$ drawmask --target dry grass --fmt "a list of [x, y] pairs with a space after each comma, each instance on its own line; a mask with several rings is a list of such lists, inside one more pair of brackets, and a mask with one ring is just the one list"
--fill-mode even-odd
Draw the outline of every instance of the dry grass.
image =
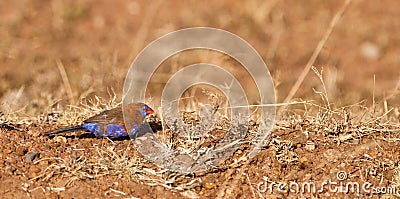
[[[75, 145], [66, 147], [65, 151], [73, 152], [71, 156], [57, 156], [44, 158], [34, 161], [33, 165], [39, 165], [43, 162], [49, 162], [47, 166], [36, 176], [30, 179], [30, 183], [39, 182], [51, 182], [41, 189], [59, 192], [68, 189], [74, 182], [89, 179], [98, 179], [108, 176], [117, 176], [118, 178], [151, 186], [161, 186], [169, 190], [178, 192], [185, 196], [199, 197], [196, 187], [204, 186], [201, 178], [212, 173], [223, 171], [228, 171], [248, 165], [251, 160], [248, 156], [249, 141], [252, 137], [252, 131], [256, 131], [259, 123], [257, 119], [257, 112], [253, 112], [252, 118], [255, 118], [244, 139], [238, 144], [242, 145], [231, 157], [221, 165], [213, 169], [196, 174], [184, 174], [162, 169], [154, 165], [135, 150], [131, 142], [120, 143], [116, 145], [110, 142], [101, 141], [100, 143], [89, 146], [79, 146]], [[378, 145], [384, 142], [399, 142], [399, 108], [390, 107], [386, 100], [367, 108], [363, 102], [338, 108], [328, 97], [328, 92], [325, 87], [323, 73], [314, 68], [312, 68], [324, 87], [322, 91], [314, 90], [316, 96], [320, 96], [320, 103], [308, 101], [304, 101], [299, 104], [294, 104], [277, 119], [274, 132], [291, 130], [303, 134], [308, 138], [317, 135], [320, 139], [312, 139], [307, 141], [306, 149], [313, 151], [315, 146], [334, 143], [338, 146], [348, 143], [356, 144], [368, 137], [373, 138]], [[25, 129], [34, 124], [44, 126], [49, 125], [66, 126], [79, 124], [79, 122], [103, 110], [112, 108], [120, 104], [115, 95], [110, 95], [109, 100], [97, 97], [91, 100], [83, 101], [77, 106], [70, 106], [63, 110], [51, 110], [39, 117], [21, 119], [19, 116], [3, 115], [2, 128], [14, 127], [13, 121], [19, 121]], [[164, 125], [162, 130], [156, 134], [165, 146], [172, 150], [176, 150], [193, 155], [200, 151], [206, 152], [211, 143], [217, 142], [225, 133], [230, 123], [223, 106], [226, 102], [218, 97], [220, 95], [210, 91], [202, 90], [212, 105], [219, 110], [215, 112], [217, 122], [214, 130], [205, 136], [195, 137], [191, 136], [185, 137], [175, 136], [173, 132]], [[282, 164], [297, 164], [302, 161], [291, 140], [284, 139], [280, 136], [272, 134], [269, 142], [262, 148], [269, 148], [273, 149], [272, 157]], [[393, 186], [399, 187], [398, 160], [394, 159], [379, 160], [369, 154], [363, 154], [364, 159], [360, 159], [360, 164], [368, 162], [368, 170], [377, 173], [382, 173], [383, 169], [396, 171], [389, 180]], [[196, 125], [202, 123], [197, 111], [185, 112], [181, 116], [187, 125]], [[67, 143], [66, 139], [58, 136], [49, 141], [53, 143]], [[182, 104], [185, 111], [185, 105], [192, 107], [198, 107], [198, 103], [191, 101], [191, 104]], [[28, 194], [38, 189], [27, 185], [26, 190]], [[122, 190], [109, 189], [115, 194], [125, 195]], [[371, 173], [361, 173], [362, 178], [368, 178]], [[253, 186], [252, 193], [256, 194]], [[236, 176], [249, 174], [243, 173]], [[78, 155], [74, 152], [82, 152]], [[383, 179], [383, 176], [376, 176]]]
[[[38, 165], [42, 161], [53, 162], [43, 170], [41, 174], [30, 180], [33, 181], [49, 181], [53, 179], [62, 179], [66, 184], [58, 185], [50, 185], [50, 190], [65, 190], [73, 181], [85, 179], [97, 179], [104, 176], [116, 176], [152, 186], [161, 186], [172, 191], [180, 191], [183, 195], [198, 196], [194, 188], [200, 186], [202, 177], [210, 173], [241, 167], [250, 161], [245, 147], [236, 151], [234, 156], [218, 167], [198, 174], [184, 174], [173, 172], [156, 167], [140, 155], [130, 143], [116, 146], [109, 142], [96, 144], [87, 148], [66, 148], [67, 151], [92, 150], [94, 155], [83, 155], [74, 158], [62, 157], [55, 157], [37, 160], [33, 163]], [[315, 91], [316, 95], [321, 96], [321, 105], [314, 102], [306, 102], [297, 105], [282, 114], [281, 118], [277, 120], [274, 131], [293, 129], [307, 136], [312, 135], [322, 135], [323, 140], [309, 140], [306, 147], [311, 151], [318, 145], [326, 143], [335, 143], [339, 146], [345, 143], [359, 143], [366, 137], [374, 137], [377, 143], [386, 142], [399, 142], [398, 108], [391, 108], [386, 112], [384, 103], [377, 104], [372, 107], [366, 107], [363, 102], [343, 107], [337, 107], [329, 101], [327, 92], [324, 88], [323, 92]], [[115, 96], [108, 100], [97, 98], [83, 102], [78, 106], [72, 106], [60, 113], [51, 123], [49, 117], [40, 124], [74, 125], [83, 119], [97, 113], [105, 108], [112, 108], [119, 104]], [[206, 137], [181, 137], [173, 136], [173, 132], [164, 125], [162, 131], [157, 134], [169, 149], [190, 153], [201, 151], [206, 141], [213, 137], [213, 132]], [[281, 164], [295, 164], [300, 161], [291, 140], [285, 140], [273, 134], [270, 141], [264, 148], [271, 148], [275, 151], [272, 155]], [[399, 186], [398, 171], [398, 160], [393, 159], [386, 162], [379, 161], [365, 154], [371, 169], [380, 170], [383, 164], [387, 168], [397, 171], [390, 180], [395, 186]], [[195, 110], [191, 112], [184, 112], [182, 116], [187, 124], [195, 125], [201, 122]], [[208, 96], [211, 103], [219, 102], [218, 106], [226, 103], [218, 99], [218, 94], [213, 94], [208, 91], [202, 90]], [[217, 117], [219, 122], [215, 128], [226, 132], [226, 124], [230, 120], [224, 120], [225, 117]], [[320, 78], [322, 85], [324, 85], [322, 73], [313, 68], [316, 75]], [[53, 141], [58, 142], [66, 142], [57, 136]], [[250, 130], [246, 136], [247, 140], [251, 135]], [[242, 145], [248, 145], [247, 141], [242, 141]], [[189, 104], [193, 108], [199, 104]], [[254, 122], [256, 131], [258, 122]], [[216, 112], [220, 116], [225, 116], [219, 112]], [[220, 135], [222, 131], [217, 131]]]
[[[383, 144], [400, 142], [400, 108], [393, 101], [397, 99], [400, 88], [400, 81], [393, 90], [378, 98], [375, 84], [380, 81], [373, 78], [373, 89], [367, 91], [372, 95], [372, 105], [367, 104], [367, 100], [339, 100], [338, 90], [342, 88], [337, 83], [343, 83], [341, 71], [329, 66], [326, 71], [313, 66], [331, 35], [351, 0], [347, 0], [332, 19], [329, 27], [323, 30], [323, 35], [300, 76], [283, 103], [274, 105], [284, 107], [278, 116], [270, 141], [263, 146], [263, 152], [267, 151], [271, 153], [261, 157], [271, 157], [281, 165], [290, 166], [303, 164], [308, 161], [297, 149], [302, 148], [310, 152], [333, 144], [340, 148], [354, 145], [354, 150], [345, 155], [349, 157], [357, 157], [352, 166], [359, 164], [360, 170], [352, 169], [353, 175], [363, 179], [377, 178], [380, 183], [387, 183], [400, 188], [400, 170], [398, 157], [390, 157], [391, 151], [384, 151]], [[133, 46], [120, 51], [127, 51], [129, 55], [121, 55], [117, 52], [100, 52], [94, 56], [89, 53], [77, 61], [74, 54], [62, 58], [64, 51], [59, 49], [49, 55], [49, 59], [42, 60], [16, 47], [0, 57], [30, 63], [39, 60], [36, 64], [46, 69], [46, 75], [41, 76], [37, 73], [31, 87], [27, 84], [13, 90], [0, 79], [0, 87], [2, 100], [18, 102], [12, 111], [4, 110], [0, 116], [0, 132], [12, 130], [26, 131], [28, 135], [39, 134], [47, 128], [76, 125], [85, 119], [102, 111], [120, 105], [120, 98], [112, 91], [108, 98], [103, 98], [92, 95], [97, 86], [110, 83], [110, 88], [122, 82], [113, 83], [117, 79], [123, 79], [124, 70], [116, 66], [128, 64], [150, 38], [148, 35], [160, 8], [166, 6], [160, 1], [148, 7], [134, 39], [128, 42]], [[207, 176], [219, 173], [225, 176], [233, 176], [233, 180], [224, 180], [216, 196], [221, 198], [230, 190], [234, 190], [244, 176], [252, 197], [265, 198], [256, 189], [249, 170], [261, 172], [257, 160], [248, 158], [249, 145], [253, 132], [257, 131], [259, 123], [258, 106], [272, 106], [256, 104], [249, 106], [251, 113], [249, 130], [232, 156], [218, 167], [199, 173], [182, 174], [157, 167], [146, 159], [135, 149], [130, 141], [117, 142], [117, 144], [101, 139], [90, 142], [59, 136], [46, 141], [46, 145], [55, 146], [57, 151], [48, 150], [49, 154], [32, 163], [44, 167], [35, 177], [28, 172], [22, 176], [28, 176], [29, 181], [21, 187], [29, 194], [37, 190], [62, 192], [72, 187], [74, 183], [87, 180], [98, 180], [110, 177], [152, 186], [160, 186], [188, 197], [195, 198], [201, 196], [201, 188], [215, 186], [204, 181]], [[204, 88], [190, 91], [182, 99], [181, 116], [187, 125], [194, 127], [202, 122], [197, 107], [205, 103], [210, 104], [217, 122], [212, 131], [204, 136], [194, 135], [176, 136], [172, 129], [167, 128], [160, 107], [150, 120], [162, 123], [162, 130], [155, 134], [167, 149], [181, 151], [196, 157], [197, 150], [204, 153], [225, 135], [230, 123], [230, 104], [218, 93]], [[297, 65], [297, 62], [285, 62], [290, 51], [279, 54], [280, 42], [286, 37], [285, 28], [291, 28], [289, 17], [273, 9], [280, 1], [248, 3], [236, 18], [228, 20], [216, 18], [217, 23], [235, 20], [240, 24], [247, 24], [246, 19], [256, 24], [249, 28], [249, 33], [262, 27], [273, 27], [264, 31], [254, 43], [263, 47], [265, 35], [271, 36], [269, 49], [266, 55], [262, 54], [273, 67], [273, 75], [277, 86], [291, 78], [292, 71], [282, 74], [290, 77], [285, 80], [278, 77], [281, 72], [276, 65]], [[91, 14], [87, 5], [81, 7], [57, 2], [51, 4], [53, 16], [52, 27], [48, 37], [69, 42], [73, 35], [74, 23], [87, 17]], [[303, 82], [310, 69], [314, 70], [317, 87], [306, 91], [307, 98], [293, 102], [292, 98]], [[21, 26], [31, 15], [26, 10], [10, 23], [11, 28]], [[17, 33], [12, 31], [6, 42], [0, 43], [1, 48], [20, 40]], [[294, 132], [300, 137], [305, 135], [306, 145], [299, 147], [294, 138], [286, 136]], [[163, 24], [157, 35], [187, 24], [181, 25]], [[78, 64], [82, 73], [82, 78], [71, 76], [74, 64]], [[126, 43], [126, 38], [131, 37], [128, 32], [116, 39], [124, 42], [114, 44], [119, 47]], [[111, 192], [126, 197], [125, 190], [110, 188], [106, 192]], [[185, 61], [173, 59], [171, 68], [175, 67]], [[368, 38], [367, 29], [357, 29], [363, 37]], [[71, 41], [73, 48], [66, 46], [67, 52], [77, 48]], [[202, 18], [196, 18], [195, 24], [202, 24]], [[387, 171], [394, 171], [389, 177], [382, 174]], [[110, 66], [114, 69], [106, 71], [97, 71]], [[111, 38], [119, 32], [110, 32]], [[278, 88], [281, 97], [285, 92]], [[185, 18], [188, 13], [179, 13]], [[33, 126], [37, 132], [31, 133]], [[331, 159], [340, 159], [339, 155]], [[240, 32], [245, 37], [247, 32]], [[272, 24], [266, 22], [271, 18]], [[363, 143], [366, 139], [372, 142]], [[383, 158], [379, 154], [387, 154]]]

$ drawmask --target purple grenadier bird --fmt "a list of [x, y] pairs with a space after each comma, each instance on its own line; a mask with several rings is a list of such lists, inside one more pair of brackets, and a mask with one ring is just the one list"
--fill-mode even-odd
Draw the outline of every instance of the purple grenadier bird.
[[127, 133], [126, 127], [121, 106], [108, 110], [106, 110], [98, 114], [83, 121], [83, 125], [59, 129], [51, 131], [45, 133], [45, 135], [51, 135], [58, 134], [66, 132], [81, 131], [81, 130], [90, 132], [92, 134], [97, 137], [121, 138], [122, 137], [132, 136], [136, 134], [140, 126], [144, 120], [146, 116], [154, 112], [150, 107], [143, 103], [132, 103], [125, 106], [126, 120], [129, 125], [133, 125], [127, 129], [132, 129], [130, 133]]

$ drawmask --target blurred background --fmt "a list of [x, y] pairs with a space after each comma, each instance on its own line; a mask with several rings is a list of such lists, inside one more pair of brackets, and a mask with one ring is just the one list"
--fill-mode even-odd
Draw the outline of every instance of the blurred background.
[[[288, 94], [327, 29], [333, 17], [345, 1], [298, 0], [210, 1], [173, 1], [118, 0], [114, 1], [98, 0], [94, 1], [88, 0], [65, 1], [59, 0], [21, 0], [19, 1], [0, 1], [0, 110], [7, 112], [22, 110], [24, 113], [33, 115], [57, 105], [79, 104], [81, 98], [93, 97], [95, 95], [106, 97], [113, 92], [121, 99], [124, 79], [132, 61], [145, 46], [162, 35], [179, 29], [197, 26], [215, 27], [229, 31], [247, 40], [260, 54], [266, 63], [274, 80], [277, 93], [277, 101], [282, 102]], [[371, 0], [353, 0], [336, 26], [314, 64], [317, 69], [322, 72], [330, 101], [338, 105], [353, 104], [365, 99], [367, 104], [371, 104], [375, 95], [375, 102], [387, 99], [388, 105], [399, 105], [399, 99], [395, 94], [399, 90], [400, 70], [400, 0], [382, 0], [378, 2]], [[294, 98], [307, 100], [321, 97], [312, 90], [322, 91], [322, 85], [316, 74], [311, 70]], [[182, 54], [166, 61], [158, 72], [169, 74], [175, 71], [174, 67], [190, 63]], [[226, 63], [226, 58], [209, 54], [198, 59], [221, 64]]]

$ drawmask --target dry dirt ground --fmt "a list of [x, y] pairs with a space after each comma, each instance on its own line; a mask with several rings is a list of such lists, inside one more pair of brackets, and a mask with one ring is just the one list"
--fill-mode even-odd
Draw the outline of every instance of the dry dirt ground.
[[[76, 124], [103, 109], [114, 107], [121, 98], [124, 79], [133, 59], [148, 43], [171, 31], [194, 26], [206, 26], [224, 29], [240, 36], [254, 46], [267, 64], [275, 83], [277, 102], [283, 102], [329, 26], [331, 20], [344, 5], [344, 1], [293, 0], [251, 1], [142, 1], [60, 1], [0, 1], [0, 197], [5, 198], [211, 198], [311, 198], [400, 197], [400, 135], [399, 84], [400, 70], [400, 0], [367, 1], [353, 0], [333, 28], [314, 64], [316, 71], [309, 71], [293, 101], [302, 101], [308, 104], [292, 105], [278, 117], [268, 142], [257, 156], [251, 159], [246, 158], [246, 145], [242, 146], [218, 168], [201, 173], [183, 175], [158, 168], [137, 152], [129, 140], [117, 140], [113, 143], [106, 139], [97, 139], [81, 133], [52, 137], [42, 136], [48, 130]], [[193, 58], [184, 52], [181, 56], [172, 57], [164, 63], [158, 73], [167, 76], [176, 71], [175, 65], [186, 65], [200, 60], [223, 64], [232, 64], [220, 60], [223, 55], [200, 52], [203, 56]], [[149, 104], [157, 110], [157, 99], [163, 78], [153, 78]], [[278, 184], [295, 182], [300, 185], [299, 191], [288, 191], [288, 185], [279, 190]], [[339, 189], [349, 184], [361, 186], [356, 190]], [[315, 191], [307, 189], [311, 182], [317, 186]], [[316, 70], [323, 74], [319, 79]]]

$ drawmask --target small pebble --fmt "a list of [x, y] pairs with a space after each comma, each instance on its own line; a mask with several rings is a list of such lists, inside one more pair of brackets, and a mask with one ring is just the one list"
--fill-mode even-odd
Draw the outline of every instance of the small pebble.
[[307, 157], [303, 156], [299, 158], [299, 162], [303, 163], [308, 161]]
[[59, 195], [57, 193], [53, 192], [51, 194], [50, 192], [49, 198], [54, 199], [60, 198], [59, 197]]
[[21, 147], [19, 147], [18, 149], [17, 147], [16, 153], [18, 156], [22, 156], [26, 154], [27, 152], [27, 150]]
[[44, 167], [49, 165], [49, 162], [46, 160], [42, 161], [41, 161], [37, 164], [40, 166]]
[[372, 150], [370, 154], [373, 156], [374, 156], [378, 155], [379, 151], [375, 149], [373, 150]]
[[68, 140], [64, 137], [62, 136], [57, 136], [53, 139], [57, 142], [60, 143], [66, 143], [67, 141]]
[[39, 157], [40, 155], [40, 153], [39, 152], [35, 152], [27, 155], [25, 160], [27, 161], [25, 162], [30, 162], [34, 160], [34, 159]]
[[11, 149], [7, 149], [3, 151], [5, 152], [3, 153], [8, 154], [12, 153], [12, 150]]
[[204, 187], [208, 189], [214, 189], [218, 186], [216, 184], [211, 182], [206, 182], [208, 183], [205, 183]]
[[126, 193], [131, 193], [131, 189], [127, 186], [124, 186], [122, 189], [123, 192]]
[[105, 191], [109, 189], [110, 188], [106, 185], [103, 185], [99, 188], [103, 191]]

